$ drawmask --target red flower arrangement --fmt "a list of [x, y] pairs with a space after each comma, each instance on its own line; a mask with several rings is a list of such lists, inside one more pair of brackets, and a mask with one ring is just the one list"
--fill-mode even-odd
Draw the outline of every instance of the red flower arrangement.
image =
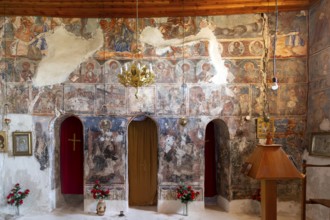
[[24, 190], [26, 191], [21, 191], [21, 188], [19, 183], [18, 182], [10, 192], [7, 197], [7, 203], [11, 205], [15, 205], [17, 207], [23, 204], [23, 199], [27, 197], [29, 195], [30, 191], [29, 189]]
[[105, 190], [103, 188], [101, 185], [99, 180], [96, 180], [92, 189], [91, 188], [91, 192], [92, 194], [94, 199], [98, 199], [99, 200], [104, 199], [108, 199], [110, 196], [110, 191], [109, 189]]
[[256, 200], [260, 202], [261, 200], [261, 193], [260, 195], [261, 190], [259, 187], [252, 196], [252, 200]]
[[197, 198], [200, 193], [196, 191], [193, 190], [191, 186], [185, 186], [184, 184], [180, 184], [177, 188], [176, 191], [177, 195], [177, 199], [180, 199], [182, 203], [187, 203], [191, 201], [193, 201]]

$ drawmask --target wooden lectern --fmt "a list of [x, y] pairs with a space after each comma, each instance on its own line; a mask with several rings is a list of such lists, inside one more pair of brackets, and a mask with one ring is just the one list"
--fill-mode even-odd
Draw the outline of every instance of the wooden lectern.
[[255, 179], [261, 180], [261, 220], [277, 220], [277, 180], [299, 179], [303, 178], [304, 175], [299, 172], [287, 154], [282, 149], [281, 145], [276, 144], [263, 145], [259, 144], [247, 160], [243, 168], [243, 172], [248, 176]]

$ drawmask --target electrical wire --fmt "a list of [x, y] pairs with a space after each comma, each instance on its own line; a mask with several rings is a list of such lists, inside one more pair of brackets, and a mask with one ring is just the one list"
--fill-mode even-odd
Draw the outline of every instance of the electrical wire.
[[273, 50], [274, 50], [273, 53], [273, 77], [276, 78], [276, 46], [277, 38], [278, 22], [278, 0], [276, 0], [275, 5], [276, 3], [275, 12], [275, 31], [274, 35]]

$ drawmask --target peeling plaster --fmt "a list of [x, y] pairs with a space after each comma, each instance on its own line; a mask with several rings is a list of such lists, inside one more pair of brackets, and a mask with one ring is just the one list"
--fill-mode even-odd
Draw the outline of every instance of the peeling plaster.
[[200, 32], [195, 35], [191, 35], [183, 38], [184, 39], [175, 39], [165, 40], [162, 34], [159, 29], [151, 27], [146, 27], [142, 32], [140, 36], [141, 42], [152, 45], [152, 46], [156, 47], [156, 54], [160, 55], [168, 51], [170, 46], [177, 46], [193, 44], [198, 42], [202, 40], [209, 40], [209, 50], [210, 58], [215, 68], [217, 73], [211, 80], [214, 84], [223, 84], [227, 83], [227, 72], [225, 67], [224, 62], [221, 57], [220, 51], [217, 39], [213, 32], [210, 28], [206, 27], [201, 29]]
[[48, 45], [48, 55], [42, 59], [37, 70], [36, 77], [33, 81], [34, 86], [41, 86], [52, 85], [60, 83], [66, 81], [71, 72], [75, 70], [79, 64], [83, 62], [99, 49], [103, 46], [103, 34], [101, 29], [99, 28], [95, 31], [94, 37], [88, 40], [76, 36], [70, 32], [66, 31], [64, 27], [60, 26], [61, 27], [56, 28], [52, 34], [46, 36], [46, 40]]

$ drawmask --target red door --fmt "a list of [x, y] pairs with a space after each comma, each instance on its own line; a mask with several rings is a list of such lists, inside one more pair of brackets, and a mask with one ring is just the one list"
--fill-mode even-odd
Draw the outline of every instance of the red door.
[[62, 122], [61, 127], [61, 132], [60, 140], [61, 138], [60, 155], [61, 183], [61, 189], [63, 194], [83, 194], [83, 127], [81, 122], [78, 118], [74, 117], [69, 117]]

